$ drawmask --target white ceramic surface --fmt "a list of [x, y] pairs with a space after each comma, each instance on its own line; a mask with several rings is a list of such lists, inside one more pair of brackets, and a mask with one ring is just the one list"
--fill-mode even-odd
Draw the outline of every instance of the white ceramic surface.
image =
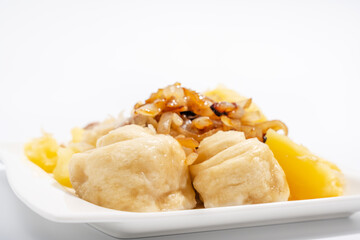
[[345, 196], [341, 197], [309, 200], [229, 207], [168, 212], [146, 213], [135, 213], [118, 211], [104, 208], [94, 205], [76, 197], [72, 191], [62, 187], [48, 174], [26, 159], [22, 150], [22, 144], [0, 144], [0, 158], [5, 164], [7, 176], [12, 189], [15, 193], [27, 206], [40, 215], [52, 221], [72, 223], [88, 223], [95, 228], [114, 237], [126, 238], [173, 234], [254, 226], [322, 219], [342, 217], [348, 216], [355, 212], [360, 210], [360, 178], [353, 174], [346, 173], [347, 187]]

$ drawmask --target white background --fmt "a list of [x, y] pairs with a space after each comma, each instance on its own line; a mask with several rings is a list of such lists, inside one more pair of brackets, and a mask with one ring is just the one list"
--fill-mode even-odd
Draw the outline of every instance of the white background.
[[[104, 119], [108, 114], [116, 115], [123, 110], [129, 110], [137, 101], [146, 99], [156, 89], [178, 81], [187, 87], [200, 91], [222, 84], [252, 98], [270, 119], [281, 119], [289, 126], [291, 138], [336, 163], [344, 170], [360, 171], [359, 156], [360, 130], [359, 97], [360, 67], [360, 1], [130, 1], [42, 1], [0, 0], [0, 142], [26, 141], [41, 134], [41, 129], [50, 132], [63, 141], [70, 139], [70, 128], [85, 125], [89, 122]], [[186, 238], [235, 237], [240, 233], [251, 238], [272, 237], [279, 238], [319, 238], [333, 236], [337, 238], [360, 238], [360, 214], [349, 220], [326, 221], [318, 223], [284, 225], [254, 229], [219, 232], [213, 235], [209, 234], [186, 235]], [[14, 199], [2, 176], [0, 190], [7, 202], [13, 204], [8, 210], [15, 220], [8, 222], [2, 214], [0, 221], [7, 230], [0, 231], [14, 238], [20, 233], [14, 229], [21, 229], [23, 238], [42, 239], [52, 235], [37, 236], [30, 222], [18, 222], [17, 218], [31, 219], [53, 225], [57, 236], [68, 227], [74, 234], [63, 235], [69, 239], [79, 237], [75, 227], [52, 223], [40, 219]], [[83, 238], [93, 236], [94, 231], [85, 227], [81, 232]], [[305, 232], [310, 226], [318, 226], [319, 232]], [[280, 230], [285, 231], [285, 235], [278, 235]], [[324, 226], [332, 226], [331, 232]], [[346, 226], [338, 229], [334, 226]], [[24, 208], [24, 213], [17, 210]]]

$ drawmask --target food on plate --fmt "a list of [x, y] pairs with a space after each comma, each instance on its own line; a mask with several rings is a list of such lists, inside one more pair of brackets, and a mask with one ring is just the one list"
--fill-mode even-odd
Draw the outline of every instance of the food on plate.
[[85, 130], [84, 128], [76, 127], [72, 129], [71, 128], [72, 141], [70, 142], [74, 143], [77, 143], [82, 141], [84, 132]]
[[97, 140], [101, 137], [107, 134], [112, 130], [118, 128], [123, 121], [122, 117], [114, 118], [115, 117], [110, 117], [101, 122], [93, 122], [89, 124], [82, 129], [77, 127], [72, 129], [72, 140], [69, 144], [69, 147], [73, 149], [76, 152], [83, 152], [92, 149], [96, 147]]
[[[231, 89], [229, 89], [221, 85], [216, 88], [205, 92], [204, 95], [214, 100], [214, 101], [221, 102], [223, 101], [228, 102], [236, 102], [243, 101], [247, 99], [246, 97], [242, 96], [235, 91]], [[267, 121], [266, 117], [260, 109], [255, 103], [251, 101], [250, 106], [246, 109], [250, 112], [254, 112], [254, 113], [259, 115], [259, 118], [254, 122], [258, 123]]]
[[[197, 164], [190, 166], [191, 173], [193, 178], [193, 185], [195, 189], [200, 195], [205, 207], [209, 207], [230, 206], [248, 204], [287, 201], [289, 194], [289, 190], [285, 175], [268, 146], [254, 138], [246, 140], [242, 132], [232, 131], [224, 132], [220, 131], [215, 134], [203, 140], [199, 146], [199, 151], [209, 153]], [[224, 139], [228, 141], [224, 145]]]
[[288, 128], [281, 120], [268, 120], [257, 105], [249, 98], [244, 97], [230, 89], [219, 87], [201, 94], [176, 83], [160, 89], [143, 102], [136, 103], [129, 117], [108, 118], [101, 122], [93, 122], [82, 128], [77, 127], [71, 130], [72, 140], [66, 144], [60, 144], [48, 133], [25, 144], [25, 154], [29, 159], [49, 173], [63, 186], [72, 187], [80, 198], [100, 206], [123, 211], [146, 212], [190, 209], [201, 206], [205, 208], [251, 204], [336, 196], [342, 195], [344, 187], [343, 175], [335, 165], [317, 157], [304, 147], [294, 143], [287, 137]]
[[40, 167], [45, 171], [49, 173], [51, 173], [55, 167], [57, 162], [57, 152], [59, 148], [59, 146], [57, 142], [51, 135], [47, 133], [43, 133], [43, 136], [38, 138], [33, 139], [32, 141], [26, 144], [24, 148], [25, 154], [29, 160], [30, 160]]
[[191, 209], [196, 206], [195, 194], [191, 184], [187, 166], [185, 162], [186, 156], [179, 143], [170, 136], [153, 134], [148, 129], [133, 125], [118, 128], [98, 140], [98, 148], [74, 155], [70, 163], [70, 178], [77, 195], [86, 200], [98, 205], [118, 210], [140, 212]]
[[178, 82], [154, 93], [143, 103], [137, 103], [134, 108], [133, 115], [128, 121], [129, 124], [135, 124], [143, 126], [153, 125], [159, 134], [168, 134], [174, 137], [185, 147], [193, 152], [204, 138], [208, 137], [221, 130], [223, 131], [234, 130], [243, 132], [246, 138], [251, 138], [255, 137], [261, 142], [268, 129], [282, 130], [287, 134], [288, 129], [284, 123], [278, 120], [266, 121], [262, 113], [252, 103], [252, 99], [248, 98], [242, 98], [235, 102], [229, 102], [223, 101], [217, 102], [212, 99], [187, 88], [182, 87]]
[[150, 135], [154, 135], [154, 130], [148, 128], [144, 128], [140, 126], [136, 125], [125, 125], [127, 126], [117, 128], [117, 129], [111, 131], [106, 135], [105, 135], [98, 140], [96, 145], [97, 147], [101, 147], [112, 144], [117, 142], [129, 140], [137, 138], [146, 137]]
[[64, 186], [68, 187], [72, 187], [70, 180], [69, 169], [69, 163], [74, 152], [71, 148], [60, 147], [57, 152], [57, 162], [56, 166], [53, 171], [53, 175], [55, 179], [56, 180], [61, 184]]
[[220, 137], [208, 137], [203, 140], [200, 144], [198, 149], [197, 150], [198, 156], [196, 160], [193, 164], [195, 165], [196, 164], [201, 163], [208, 159], [209, 159], [214, 156], [218, 153], [232, 146], [245, 140], [245, 138], [244, 134], [240, 132], [240, 134], [234, 134], [234, 131], [228, 131], [224, 132], [222, 131], [220, 132], [215, 134], [215, 135]]
[[266, 143], [274, 154], [279, 163], [285, 172], [291, 193], [290, 200], [297, 200], [319, 198], [339, 196], [343, 194], [344, 184], [344, 177], [340, 170], [336, 165], [325, 160], [315, 155], [303, 146], [295, 143], [286, 136], [280, 134], [270, 129], [266, 135], [267, 138]]

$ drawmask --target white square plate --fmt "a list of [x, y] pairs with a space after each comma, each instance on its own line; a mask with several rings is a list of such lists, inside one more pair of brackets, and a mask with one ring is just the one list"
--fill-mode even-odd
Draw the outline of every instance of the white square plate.
[[27, 160], [23, 153], [23, 144], [0, 144], [0, 159], [4, 162], [9, 183], [16, 195], [31, 209], [43, 217], [56, 222], [79, 223], [88, 223], [95, 228], [112, 236], [124, 238], [174, 234], [254, 226], [333, 218], [349, 216], [357, 211], [360, 211], [360, 178], [354, 174], [345, 172], [347, 187], [345, 196], [310, 200], [294, 201], [240, 206], [165, 212], [143, 213], [124, 212], [100, 207], [80, 199], [69, 189], [65, 189], [60, 185], [48, 174], [31, 162]]

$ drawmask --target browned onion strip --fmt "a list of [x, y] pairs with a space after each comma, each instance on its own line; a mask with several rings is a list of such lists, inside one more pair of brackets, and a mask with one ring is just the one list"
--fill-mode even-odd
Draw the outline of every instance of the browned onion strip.
[[260, 128], [262, 130], [262, 134], [266, 134], [267, 130], [272, 129], [276, 131], [281, 130], [283, 130], [285, 135], [288, 135], [288, 129], [286, 125], [281, 121], [279, 120], [273, 120], [269, 121], [263, 122], [256, 124], [256, 127]]
[[241, 128], [244, 133], [244, 134], [247, 139], [250, 138], [256, 138], [260, 141], [263, 141], [263, 135], [261, 129], [257, 127], [253, 126], [242, 126]]
[[263, 142], [263, 138], [269, 128], [276, 130], [282, 129], [286, 135], [288, 130], [285, 124], [278, 120], [268, 121], [257, 123], [262, 117], [260, 111], [254, 111], [249, 109], [252, 103], [252, 98], [246, 99], [236, 102], [217, 102], [194, 91], [180, 86], [178, 82], [154, 93], [143, 103], [137, 103], [134, 107], [133, 116], [129, 119], [128, 124], [137, 124], [143, 126], [147, 126], [152, 125], [158, 133], [168, 134], [176, 138], [182, 145], [188, 155], [196, 151], [197, 144], [205, 138], [212, 135], [218, 131], [222, 131], [235, 130], [244, 132], [246, 138], [256, 138]]
[[185, 96], [183, 88], [180, 87], [180, 85], [171, 85], [163, 90], [163, 94], [165, 98], [165, 99], [169, 99], [173, 98], [173, 103], [177, 103], [175, 104], [179, 106], [181, 105], [185, 105]]
[[221, 120], [223, 123], [225, 125], [233, 129], [240, 131], [241, 129], [241, 121], [238, 119], [232, 119], [226, 116], [221, 116]]
[[203, 129], [211, 126], [212, 124], [213, 126], [213, 123], [209, 117], [199, 117], [195, 119], [192, 122], [193, 125], [198, 129]]
[[227, 113], [227, 116], [231, 118], [240, 119], [245, 114], [245, 110], [240, 106], [236, 106], [238, 107], [234, 110]]
[[147, 117], [146, 125], [147, 124], [148, 125], [150, 125], [148, 124], [153, 125], [154, 128], [157, 128], [158, 127], [158, 123], [155, 119], [151, 117]]
[[92, 129], [93, 128], [99, 124], [99, 122], [92, 122], [88, 124], [83, 128], [86, 130]]
[[146, 104], [142, 106], [135, 110], [135, 113], [147, 116], [154, 117], [161, 112], [161, 109], [157, 107], [153, 104]]
[[174, 113], [169, 112], [165, 112], [167, 113], [162, 114], [158, 123], [157, 130], [158, 133], [163, 134], [169, 134], [170, 132], [171, 125], [172, 121], [172, 114]]
[[182, 127], [174, 127], [175, 131], [182, 135], [193, 138], [194, 139], [198, 141], [200, 141], [201, 140], [200, 135], [197, 134], [189, 131], [185, 129]]
[[187, 103], [189, 108], [191, 108], [191, 111], [199, 115], [211, 117], [215, 117], [215, 115], [213, 111], [212, 111], [210, 107], [213, 103], [213, 101], [206, 97], [197, 93], [194, 91], [184, 88], [184, 92], [187, 99]]
[[247, 124], [251, 125], [251, 123], [258, 121], [260, 118], [261, 120], [261, 115], [259, 111], [254, 111], [252, 112], [246, 112], [242, 118], [241, 119], [242, 122]]
[[213, 104], [212, 103], [211, 108], [217, 116], [222, 116], [220, 115], [227, 114], [229, 112], [236, 110], [237, 106], [235, 103], [225, 102], [217, 102]]
[[247, 99], [246, 99], [236, 102], [236, 104], [243, 108], [244, 109], [245, 109], [249, 108], [252, 102], [252, 100], [253, 99], [249, 98]]
[[197, 141], [192, 138], [187, 137], [183, 138], [185, 137], [177, 137], [176, 140], [184, 147], [194, 149], [198, 147], [199, 146], [199, 142]]
[[177, 126], [181, 126], [183, 123], [184, 122], [182, 118], [176, 113], [174, 113], [172, 117], [172, 120], [176, 127]]

